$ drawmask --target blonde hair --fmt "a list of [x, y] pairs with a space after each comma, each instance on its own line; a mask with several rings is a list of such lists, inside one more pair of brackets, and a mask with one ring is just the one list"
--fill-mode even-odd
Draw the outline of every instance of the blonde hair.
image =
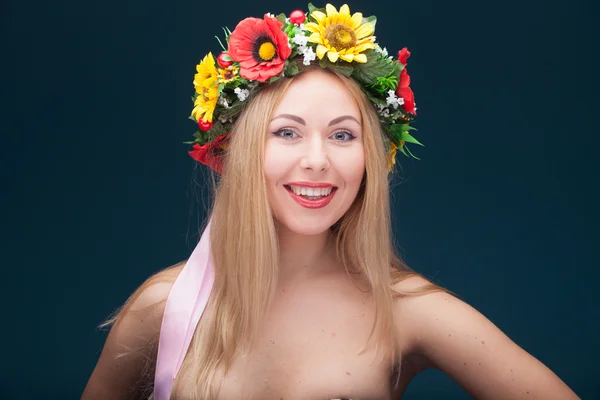
[[[281, 79], [265, 87], [251, 99], [236, 123], [224, 160], [223, 172], [217, 184], [212, 212], [211, 247], [215, 268], [215, 281], [206, 311], [199, 322], [187, 354], [173, 386], [172, 398], [183, 398], [183, 393], [192, 393], [194, 399], [215, 399], [218, 395], [221, 381], [235, 357], [249, 353], [273, 296], [278, 276], [278, 246], [276, 230], [267, 195], [267, 189], [263, 168], [263, 156], [268, 125], [273, 111], [289, 86], [297, 77]], [[377, 351], [391, 356], [396, 361], [400, 352], [394, 333], [393, 300], [396, 296], [422, 294], [444, 289], [432, 284], [407, 292], [401, 292], [391, 286], [409, 277], [418, 275], [405, 265], [396, 254], [392, 240], [390, 216], [389, 183], [384, 140], [377, 113], [357, 82], [334, 71], [327, 70], [343, 82], [357, 102], [362, 118], [365, 159], [365, 176], [357, 197], [345, 215], [330, 228], [335, 240], [336, 253], [348, 273], [361, 274], [368, 283], [375, 305], [375, 317], [368, 341], [374, 340]]]

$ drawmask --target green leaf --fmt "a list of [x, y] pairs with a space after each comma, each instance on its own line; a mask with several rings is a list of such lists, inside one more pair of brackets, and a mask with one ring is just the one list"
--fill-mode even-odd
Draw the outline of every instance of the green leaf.
[[405, 146], [401, 146], [403, 147], [399, 147], [397, 150], [404, 154], [405, 156], [409, 157], [407, 153], [405, 151]]
[[359, 63], [355, 63], [353, 75], [356, 79], [368, 84], [375, 84], [378, 77], [390, 77], [395, 70], [394, 66], [389, 64], [386, 60], [379, 57], [377, 52], [371, 49], [364, 53], [367, 57], [367, 62], [363, 64]]
[[231, 31], [226, 27], [221, 28], [223, 29], [225, 36], [226, 41], [228, 44], [229, 38], [230, 34], [231, 36]]
[[423, 146], [425, 146], [407, 132], [410, 130], [417, 130], [409, 125], [393, 124], [390, 128], [389, 132], [392, 139], [398, 146], [401, 140], [402, 140], [408, 143], [412, 143], [417, 144]]
[[294, 62], [288, 62], [287, 67], [286, 65], [285, 70], [284, 72], [286, 76], [293, 76], [298, 74], [299, 72], [299, 70], [297, 64]]
[[408, 143], [412, 143], [417, 144], [424, 147], [425, 146], [407, 132], [404, 132], [401, 139]]
[[219, 44], [223, 50], [224, 51], [228, 50], [227, 49], [223, 44], [218, 36], [215, 36], [215, 37], [217, 40]]
[[371, 24], [375, 28], [377, 20], [376, 16], [369, 16], [371, 17], [363, 18], [363, 24], [367, 23]]
[[313, 3], [309, 3], [308, 5], [309, 13], [308, 11], [308, 16], [309, 22], [317, 22], [315, 18], [310, 15], [315, 11], [320, 11], [326, 14], [326, 9], [324, 8], [318, 8], [313, 5], [311, 4]]
[[284, 24], [286, 23], [286, 17], [284, 13], [280, 13], [280, 14], [276, 16], [276, 19]]
[[327, 58], [325, 57], [318, 62], [322, 68], [328, 68], [334, 70], [347, 77], [351, 76], [355, 68], [352, 64], [344, 61], [340, 61], [333, 63]]
[[214, 140], [217, 137], [222, 135], [226, 133], [230, 130], [229, 128], [229, 124], [224, 124], [218, 121], [216, 121], [211, 128], [208, 133], [210, 134], [210, 141]]
[[391, 74], [391, 76], [395, 77], [399, 83], [399, 81], [401, 72], [405, 67], [404, 65], [397, 60], [394, 60], [392, 65], [393, 67]]
[[280, 79], [280, 76], [278, 75], [276, 76], [275, 76], [269, 79], [269, 83], [272, 83]]
[[[412, 157], [418, 160], [419, 160], [421, 159], [417, 157], [412, 154], [409, 149], [405, 146], [403, 146], [410, 155]], [[404, 153], [405, 155], [407, 154], [405, 153]]]
[[365, 91], [365, 92], [371, 101], [372, 102], [379, 105], [386, 106], [387, 106], [387, 101], [386, 101], [383, 99], [368, 91]]

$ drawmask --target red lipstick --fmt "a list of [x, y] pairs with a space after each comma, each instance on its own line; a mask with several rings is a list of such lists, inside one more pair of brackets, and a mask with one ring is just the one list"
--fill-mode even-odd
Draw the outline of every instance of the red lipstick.
[[[328, 183], [302, 182], [292, 182], [284, 186], [290, 195], [297, 203], [306, 208], [315, 209], [322, 208], [328, 205], [331, 202], [338, 188], [333, 185]], [[289, 185], [310, 187], [315, 188], [327, 188], [331, 186], [332, 190], [330, 194], [321, 198], [315, 200], [311, 200], [303, 197], [294, 193]]]

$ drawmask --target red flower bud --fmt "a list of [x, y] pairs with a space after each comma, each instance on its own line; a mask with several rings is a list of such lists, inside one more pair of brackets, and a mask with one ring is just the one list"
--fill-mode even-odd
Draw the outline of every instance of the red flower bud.
[[212, 128], [213, 124], [213, 123], [209, 121], [205, 121], [205, 120], [201, 118], [198, 122], [199, 129], [203, 131], [208, 131]]
[[227, 52], [221, 52], [217, 58], [217, 62], [220, 67], [223, 68], [227, 68], [233, 64], [233, 61]]
[[410, 52], [406, 47], [404, 48], [398, 52], [398, 59], [400, 62], [401, 63], [406, 66], [407, 64], [407, 60], [410, 56]]
[[295, 10], [290, 13], [290, 17], [289, 18], [290, 22], [294, 24], [299, 25], [305, 22], [306, 18], [306, 17], [303, 11], [299, 10]]

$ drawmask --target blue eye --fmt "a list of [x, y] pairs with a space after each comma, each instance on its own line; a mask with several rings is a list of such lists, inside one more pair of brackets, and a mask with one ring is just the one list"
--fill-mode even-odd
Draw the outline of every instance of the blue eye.
[[282, 138], [287, 140], [294, 139], [295, 139], [297, 135], [296, 132], [290, 129], [282, 129], [272, 133], [274, 135]]
[[337, 141], [343, 141], [347, 142], [351, 141], [357, 137], [355, 136], [350, 133], [346, 131], [339, 131], [335, 133], [331, 136]]

